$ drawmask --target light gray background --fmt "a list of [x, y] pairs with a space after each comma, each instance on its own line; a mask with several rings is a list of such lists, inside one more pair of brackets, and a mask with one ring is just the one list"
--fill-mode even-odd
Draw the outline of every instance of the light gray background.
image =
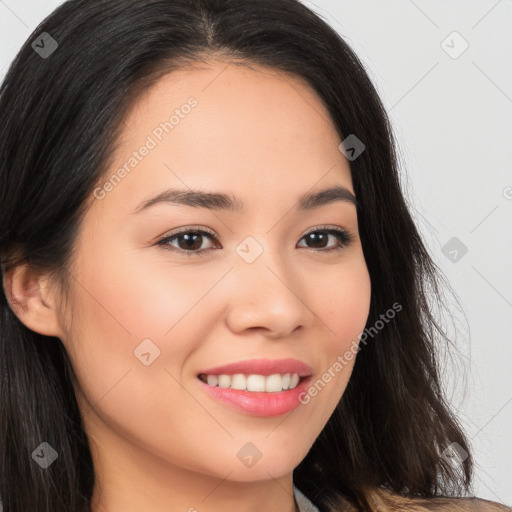
[[[404, 189], [415, 218], [435, 261], [444, 272], [460, 300], [461, 308], [447, 295], [457, 320], [448, 330], [457, 328], [458, 359], [446, 363], [446, 386], [449, 399], [472, 443], [476, 463], [474, 495], [512, 505], [512, 379], [510, 367], [512, 360], [512, 189], [511, 156], [512, 130], [512, 2], [508, 0], [386, 0], [317, 0], [304, 2], [333, 26], [361, 58], [376, 86], [390, 116], [399, 145]], [[41, 20], [62, 2], [57, 0], [0, 0], [0, 79], [4, 76], [10, 61]], [[467, 254], [446, 256], [442, 249], [454, 236], [468, 248]], [[445, 50], [458, 54], [464, 42], [453, 31], [457, 31], [469, 46], [459, 57], [453, 59]]]

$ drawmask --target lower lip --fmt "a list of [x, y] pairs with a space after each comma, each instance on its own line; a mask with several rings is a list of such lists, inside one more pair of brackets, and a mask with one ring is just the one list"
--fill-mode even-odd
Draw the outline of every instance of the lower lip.
[[294, 389], [277, 392], [251, 392], [244, 390], [237, 390], [230, 388], [221, 388], [217, 386], [211, 386], [198, 379], [197, 379], [207, 393], [218, 401], [239, 411], [256, 416], [269, 417], [278, 416], [287, 413], [291, 411], [301, 404], [299, 400], [299, 395], [306, 391], [311, 377], [309, 376], [299, 382], [299, 383]]

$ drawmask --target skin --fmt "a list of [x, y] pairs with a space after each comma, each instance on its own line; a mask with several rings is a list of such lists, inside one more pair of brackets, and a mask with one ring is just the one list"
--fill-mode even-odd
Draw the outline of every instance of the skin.
[[[123, 124], [122, 141], [107, 179], [142, 145], [154, 128], [192, 95], [199, 104], [102, 200], [93, 199], [81, 225], [71, 266], [71, 294], [65, 307], [50, 278], [22, 267], [8, 274], [3, 284], [9, 296], [25, 304], [15, 312], [30, 329], [62, 339], [77, 377], [75, 389], [91, 445], [97, 481], [93, 498], [93, 512], [178, 511], [216, 512], [234, 507], [240, 512], [295, 511], [291, 475], [318, 436], [345, 390], [355, 358], [306, 405], [301, 405], [290, 414], [267, 418], [248, 415], [220, 404], [202, 390], [196, 375], [202, 369], [245, 359], [294, 357], [311, 365], [315, 382], [362, 333], [369, 313], [371, 285], [358, 233], [356, 206], [339, 200], [302, 213], [294, 209], [299, 195], [331, 185], [343, 185], [354, 193], [348, 160], [337, 148], [341, 141], [319, 96], [301, 79], [269, 69], [211, 60], [199, 66], [166, 75], [134, 104]], [[244, 201], [245, 213], [161, 204], [134, 215], [137, 205], [170, 187], [229, 193]], [[213, 230], [221, 249], [211, 249], [217, 241], [204, 237], [198, 244], [202, 257], [174, 253], [154, 244], [174, 229], [204, 227]], [[338, 251], [324, 252], [305, 238], [306, 231], [327, 224], [344, 228], [354, 236], [354, 242]], [[264, 250], [251, 265], [238, 255], [235, 248], [248, 236], [254, 237]], [[147, 367], [132, 353], [142, 340], [150, 338], [161, 354]], [[263, 454], [260, 460], [248, 469], [235, 455], [249, 441]], [[335, 236], [330, 236], [325, 246], [340, 246]], [[174, 238], [174, 249], [186, 247]]]

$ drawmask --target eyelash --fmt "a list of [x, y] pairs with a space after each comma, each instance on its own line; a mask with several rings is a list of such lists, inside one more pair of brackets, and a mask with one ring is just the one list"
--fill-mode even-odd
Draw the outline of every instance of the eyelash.
[[[213, 232], [198, 228], [188, 228], [188, 229], [173, 233], [170, 234], [158, 241], [156, 245], [163, 246], [163, 248], [172, 252], [182, 254], [188, 256], [202, 256], [210, 249], [204, 249], [197, 251], [188, 251], [172, 247], [169, 242], [182, 235], [189, 234], [197, 234], [209, 237], [218, 240]], [[342, 245], [339, 247], [333, 247], [326, 249], [320, 249], [308, 248], [316, 252], [329, 252], [342, 250], [351, 244], [354, 240], [354, 236], [346, 230], [338, 227], [320, 226], [314, 230], [307, 232], [301, 239], [301, 240], [310, 234], [319, 232], [335, 236]]]

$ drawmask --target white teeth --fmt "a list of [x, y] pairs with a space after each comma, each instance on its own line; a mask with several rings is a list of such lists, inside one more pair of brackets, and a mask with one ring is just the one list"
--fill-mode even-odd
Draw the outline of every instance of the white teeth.
[[231, 377], [228, 375], [219, 375], [218, 378], [218, 383], [219, 387], [224, 388], [226, 388], [230, 387], [231, 381]]
[[212, 386], [216, 386], [218, 383], [218, 376], [214, 375], [207, 375], [207, 383]]
[[[294, 388], [298, 385], [300, 378], [298, 374], [275, 374], [266, 376], [255, 374], [246, 375], [242, 374], [226, 375], [228, 374], [214, 375], [206, 375], [206, 382], [212, 386], [217, 386], [221, 388], [230, 388], [240, 390], [246, 390], [252, 392], [278, 392]], [[203, 374], [203, 381], [205, 381]]]
[[249, 375], [247, 378], [247, 385], [246, 387], [247, 391], [257, 392], [261, 392], [265, 391], [265, 377], [262, 375]]
[[231, 377], [231, 388], [239, 390], [245, 390], [246, 388], [246, 384], [247, 380], [245, 375], [241, 374], [236, 374]]
[[282, 390], [283, 388], [282, 382], [282, 378], [280, 374], [269, 375], [265, 380], [265, 391], [268, 392], [277, 392]]

